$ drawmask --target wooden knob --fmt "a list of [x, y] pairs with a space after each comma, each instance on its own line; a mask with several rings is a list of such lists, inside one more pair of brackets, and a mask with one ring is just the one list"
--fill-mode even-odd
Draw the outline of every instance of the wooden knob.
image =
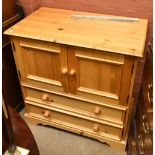
[[45, 118], [48, 118], [50, 116], [50, 112], [48, 111], [44, 111], [43, 114]]
[[62, 75], [66, 75], [68, 71], [67, 68], [63, 68], [61, 71]]
[[95, 114], [97, 115], [101, 113], [101, 108], [99, 107], [95, 107], [94, 114]]
[[73, 69], [71, 69], [69, 74], [71, 75], [69, 76], [74, 76], [76, 73], [77, 72]]
[[93, 128], [94, 133], [95, 132], [99, 131], [99, 125], [97, 124], [95, 124]]
[[44, 101], [48, 101], [49, 99], [49, 98], [48, 94], [43, 94], [41, 99]]

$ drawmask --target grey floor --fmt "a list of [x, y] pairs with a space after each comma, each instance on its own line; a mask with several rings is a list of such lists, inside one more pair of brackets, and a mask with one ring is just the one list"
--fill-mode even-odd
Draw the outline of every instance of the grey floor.
[[[37, 125], [39, 126], [37, 126], [30, 124], [27, 121], [27, 123], [31, 130], [37, 143], [40, 153], [40, 155], [126, 155], [126, 153], [116, 150], [96, 140], [82, 136], [72, 133], [62, 130], [51, 127], [43, 126]], [[20, 114], [23, 115], [23, 112]]]

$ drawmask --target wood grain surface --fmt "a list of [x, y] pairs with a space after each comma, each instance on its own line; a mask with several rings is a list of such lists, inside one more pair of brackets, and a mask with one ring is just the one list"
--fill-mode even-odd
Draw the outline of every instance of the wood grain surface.
[[[58, 9], [42, 7], [41, 8], [27, 17], [23, 20], [6, 31], [5, 34], [17, 36], [34, 39], [60, 43], [65, 44], [72, 45], [89, 48], [107, 51], [117, 53], [128, 55], [138, 56], [142, 57], [143, 55], [144, 48], [146, 36], [147, 26], [148, 21], [145, 19], [139, 19], [138, 21], [134, 22], [107, 21], [90, 20], [78, 19], [71, 18], [71, 15], [79, 14], [86, 15], [105, 16], [102, 14], [98, 14], [83, 12], [67, 10]], [[115, 18], [117, 16], [111, 16]]]

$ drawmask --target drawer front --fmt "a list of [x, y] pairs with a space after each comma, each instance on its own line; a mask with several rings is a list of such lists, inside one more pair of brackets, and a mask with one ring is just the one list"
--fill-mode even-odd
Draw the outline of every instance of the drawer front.
[[63, 91], [68, 92], [68, 80], [66, 75], [65, 77], [62, 71], [63, 68], [67, 68], [67, 52], [65, 48], [65, 47], [55, 43], [51, 43], [40, 41], [29, 39], [17, 38], [13, 38], [12, 40], [12, 44], [14, 48], [14, 55], [16, 62], [17, 67], [20, 74], [19, 77], [22, 82], [26, 82], [43, 88], [50, 89], [57, 91]]
[[41, 89], [33, 89], [29, 87], [23, 87], [26, 101], [27, 100], [38, 102], [42, 104], [50, 106], [68, 110], [69, 111], [73, 111], [73, 112], [82, 114], [97, 118], [97, 119], [111, 122], [122, 125], [123, 127], [123, 123], [125, 115], [125, 109], [121, 109], [114, 107], [106, 105], [102, 105], [102, 103], [97, 104], [88, 102], [89, 101], [84, 101], [71, 98], [68, 96], [64, 96], [59, 94], [46, 92]]
[[26, 104], [27, 114], [30, 116], [36, 117], [47, 121], [51, 123], [55, 123], [74, 128], [80, 129], [81, 131], [90, 133], [106, 137], [111, 138], [116, 140], [120, 140], [122, 132], [122, 129], [105, 124], [98, 123], [94, 121], [89, 120], [82, 118], [80, 118], [80, 115], [70, 115], [71, 113], [70, 114], [63, 110], [54, 110], [45, 106], [37, 105], [33, 105], [33, 102], [26, 102], [31, 104]]

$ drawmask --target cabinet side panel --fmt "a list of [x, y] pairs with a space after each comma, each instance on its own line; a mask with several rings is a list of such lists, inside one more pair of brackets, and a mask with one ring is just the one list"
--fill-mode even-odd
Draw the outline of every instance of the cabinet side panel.
[[133, 71], [134, 58], [129, 56], [125, 56], [125, 60], [123, 68], [122, 80], [121, 82], [120, 97], [120, 103], [121, 105], [125, 105], [129, 102], [128, 97], [129, 99], [129, 93], [131, 81], [131, 79]]
[[16, 63], [17, 71], [24, 73], [22, 74], [20, 74], [20, 77], [18, 73], [19, 79], [21, 82], [21, 79], [25, 79], [25, 70], [23, 62], [23, 57], [21, 52], [19, 51], [21, 51], [20, 48], [20, 38], [16, 37], [10, 37], [13, 51], [15, 62]]

